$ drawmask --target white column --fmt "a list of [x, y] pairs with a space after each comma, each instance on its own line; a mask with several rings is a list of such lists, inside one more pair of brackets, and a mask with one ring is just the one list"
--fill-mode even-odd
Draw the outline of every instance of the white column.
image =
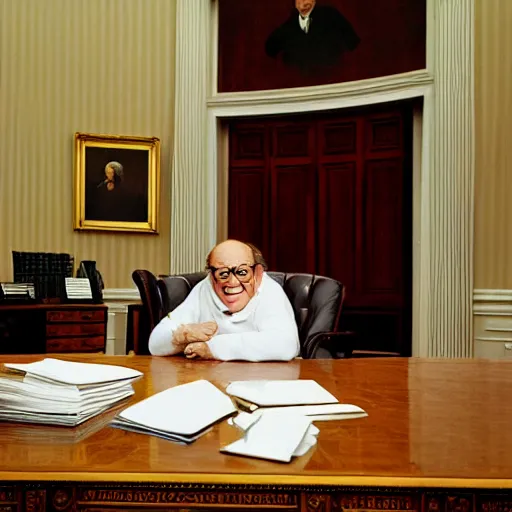
[[203, 269], [205, 257], [210, 248], [211, 243], [210, 234], [208, 230], [211, 198], [208, 189], [210, 178], [207, 173], [206, 157], [207, 151], [207, 101], [210, 56], [209, 48], [210, 38], [210, 2], [203, 0], [177, 0], [176, 19], [175, 115], [172, 180], [171, 191], [171, 258], [170, 267], [171, 273], [191, 272]]
[[435, 35], [433, 43], [430, 47], [434, 80], [434, 93], [432, 98], [425, 98], [426, 105], [432, 101], [432, 115], [425, 118], [425, 133], [431, 146], [424, 156], [424, 171], [422, 214], [422, 242], [426, 244], [422, 249], [422, 294], [422, 307], [420, 311], [420, 355], [435, 357], [471, 357], [473, 352], [472, 331], [474, 169], [474, 50], [474, 0], [435, 0]]

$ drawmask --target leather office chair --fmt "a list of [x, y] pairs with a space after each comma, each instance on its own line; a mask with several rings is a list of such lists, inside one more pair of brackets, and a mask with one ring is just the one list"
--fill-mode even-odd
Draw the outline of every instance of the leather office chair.
[[[304, 358], [339, 358], [350, 357], [352, 350], [352, 334], [337, 332], [344, 296], [344, 287], [341, 283], [330, 278], [308, 274], [290, 274], [278, 272], [268, 272], [268, 275], [282, 286], [292, 305], [298, 326], [301, 351], [300, 355]], [[157, 277], [147, 270], [135, 270], [131, 275], [139, 290], [146, 319], [144, 329], [139, 338], [139, 353], [148, 353], [147, 344], [151, 331], [164, 316], [182, 303], [195, 285], [205, 278], [206, 272]]]

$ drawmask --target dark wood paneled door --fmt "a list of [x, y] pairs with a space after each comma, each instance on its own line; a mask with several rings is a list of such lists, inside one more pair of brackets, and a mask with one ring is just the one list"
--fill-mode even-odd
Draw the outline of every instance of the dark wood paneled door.
[[315, 273], [332, 277], [346, 285], [346, 299], [341, 328], [357, 332], [359, 346], [364, 349], [390, 351], [410, 355], [411, 345], [412, 216], [411, 109], [406, 105], [359, 111], [330, 112], [322, 115], [233, 121], [230, 126], [229, 191], [229, 236], [251, 242], [261, 248], [272, 270]]

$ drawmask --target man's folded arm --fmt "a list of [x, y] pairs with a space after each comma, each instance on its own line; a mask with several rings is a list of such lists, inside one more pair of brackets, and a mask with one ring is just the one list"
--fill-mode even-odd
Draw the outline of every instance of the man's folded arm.
[[292, 314], [283, 309], [270, 313], [262, 320], [258, 331], [217, 335], [207, 342], [214, 358], [222, 361], [237, 360], [243, 360], [255, 362], [262, 361], [288, 361], [296, 357], [299, 353], [299, 341], [297, 327]]
[[152, 332], [149, 339], [149, 350], [152, 355], [159, 356], [166, 356], [175, 355], [183, 350], [173, 344], [173, 338], [176, 331], [183, 325], [197, 322], [199, 315], [200, 306], [199, 301], [199, 286], [195, 286], [192, 290], [183, 303], [181, 304], [168, 315], [165, 316], [157, 325]]

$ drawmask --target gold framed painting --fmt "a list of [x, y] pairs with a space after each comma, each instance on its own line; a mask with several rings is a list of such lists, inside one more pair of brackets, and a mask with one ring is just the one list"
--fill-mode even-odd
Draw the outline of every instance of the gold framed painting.
[[74, 202], [74, 229], [80, 231], [116, 231], [158, 234], [160, 168], [160, 139], [153, 137], [141, 137], [93, 134], [76, 132], [75, 137]]

